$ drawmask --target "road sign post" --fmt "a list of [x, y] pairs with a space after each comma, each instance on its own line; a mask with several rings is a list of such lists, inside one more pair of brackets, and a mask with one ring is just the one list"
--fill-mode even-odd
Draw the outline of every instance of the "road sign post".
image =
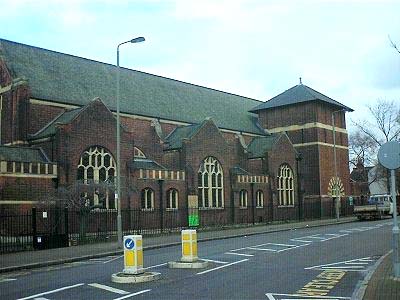
[[389, 142], [381, 146], [378, 153], [378, 159], [381, 165], [386, 168], [391, 170], [391, 182], [390, 187], [391, 191], [391, 195], [393, 203], [393, 227], [392, 232], [393, 236], [392, 240], [393, 244], [393, 269], [395, 278], [400, 278], [400, 273], [399, 250], [399, 230], [397, 218], [397, 202], [396, 197], [395, 174], [395, 170], [400, 168], [400, 143], [393, 141]]

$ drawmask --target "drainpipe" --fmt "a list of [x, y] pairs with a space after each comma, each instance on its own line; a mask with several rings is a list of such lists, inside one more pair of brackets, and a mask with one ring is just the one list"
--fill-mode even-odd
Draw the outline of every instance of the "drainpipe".
[[160, 201], [159, 205], [160, 213], [160, 227], [161, 233], [163, 232], [164, 224], [164, 215], [163, 198], [163, 181], [165, 180], [160, 179], [158, 180], [159, 186], [159, 197]]
[[251, 182], [251, 195], [252, 211], [252, 223], [254, 226], [255, 222], [255, 211], [254, 194], [254, 182]]

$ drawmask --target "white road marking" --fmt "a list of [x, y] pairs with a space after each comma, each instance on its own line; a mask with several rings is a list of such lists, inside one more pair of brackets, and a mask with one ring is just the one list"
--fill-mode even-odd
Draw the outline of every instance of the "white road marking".
[[328, 267], [323, 267], [323, 269], [344, 269], [342, 270], [351, 269], [364, 269], [364, 266], [326, 266]]
[[0, 279], [0, 283], [3, 282], [15, 281], [18, 279], [10, 278], [2, 278], [4, 279]]
[[144, 268], [145, 269], [149, 269], [158, 267], [163, 266], [169, 264], [167, 263], [163, 263], [161, 264], [155, 265]]
[[374, 262], [376, 260], [374, 260], [369, 257], [364, 257], [366, 258], [362, 258], [345, 261], [321, 265], [314, 266], [305, 268], [306, 270], [313, 269], [324, 269], [322, 270], [329, 269], [338, 269], [350, 271], [358, 271], [366, 269], [368, 266], [370, 262]]
[[238, 261], [224, 265], [211, 269], [210, 269], [197, 273], [197, 275], [199, 275], [203, 274], [217, 270], [233, 265], [241, 263], [250, 260], [248, 259], [245, 259]]
[[352, 298], [348, 297], [328, 296], [310, 296], [295, 294], [287, 294], [269, 293], [265, 293], [266, 297], [270, 300], [303, 300], [307, 299], [320, 300], [349, 300]]
[[146, 289], [148, 290], [144, 290], [134, 293], [128, 295], [113, 299], [114, 300], [120, 300], [132, 297], [138, 295], [151, 291], [151, 289]]
[[279, 253], [280, 252], [291, 250], [297, 248], [306, 246], [310, 245], [309, 243], [307, 244], [299, 245], [297, 246], [284, 249], [276, 251]]
[[225, 252], [224, 254], [232, 255], [243, 256], [249, 257], [253, 257], [255, 255], [249, 254], [238, 253], [230, 252]]
[[208, 259], [201, 258], [201, 260], [205, 261], [212, 262], [219, 264], [227, 264], [228, 262], [221, 261]]
[[103, 264], [105, 264], [113, 261], [123, 257], [125, 255], [119, 255], [121, 256], [114, 257], [111, 259], [103, 262]]
[[77, 287], [84, 285], [84, 283], [81, 283], [77, 284], [60, 288], [58, 289], [52, 290], [45, 292], [37, 294], [22, 298], [16, 299], [19, 300], [24, 300], [36, 298], [45, 295], [55, 293], [60, 291]]
[[305, 243], [311, 243], [314, 241], [299, 239], [301, 238], [294, 238], [292, 239], [291, 240], [291, 241], [295, 241]]
[[34, 300], [48, 300], [50, 299], [43, 297], [39, 297], [41, 298], [34, 298]]
[[260, 251], [265, 251], [276, 252], [279, 250], [266, 248], [252, 247], [248, 247], [245, 249]]
[[89, 285], [89, 286], [105, 290], [115, 293], [123, 295], [124, 295], [131, 293], [120, 289], [114, 288], [109, 286], [96, 283], [92, 283], [87, 285]]

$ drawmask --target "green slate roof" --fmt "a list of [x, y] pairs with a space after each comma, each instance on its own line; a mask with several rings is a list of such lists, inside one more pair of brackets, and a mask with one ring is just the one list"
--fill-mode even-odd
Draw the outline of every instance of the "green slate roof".
[[166, 141], [167, 145], [166, 150], [180, 149], [182, 146], [182, 139], [189, 138], [190, 138], [195, 135], [196, 132], [201, 128], [204, 123], [203, 121], [201, 124], [195, 124], [187, 126], [183, 126], [175, 128], [166, 138]]
[[339, 109], [343, 109], [350, 112], [354, 110], [338, 102], [303, 84], [299, 84], [274, 97], [267, 101], [251, 109], [250, 111], [255, 113], [263, 109], [267, 109], [299, 103], [311, 101], [322, 101], [338, 107]]
[[251, 174], [242, 168], [238, 166], [233, 166], [235, 167], [231, 168], [231, 173], [235, 175], [249, 175]]
[[249, 151], [249, 158], [261, 158], [265, 156], [265, 153], [272, 149], [273, 146], [283, 134], [279, 133], [277, 134], [271, 134], [270, 136], [262, 137], [254, 137], [248, 146], [247, 150]]
[[0, 146], [0, 160], [4, 161], [25, 162], [32, 162], [49, 163], [49, 161], [41, 149], [37, 148], [33, 148], [16, 146]]
[[77, 116], [82, 109], [83, 108], [77, 108], [63, 113], [58, 116], [51, 122], [48, 125], [38, 132], [30, 137], [32, 139], [38, 139], [47, 137], [55, 134], [56, 132], [56, 125], [59, 124], [67, 124]]
[[141, 159], [136, 159], [131, 162], [131, 167], [133, 167], [135, 169], [140, 169], [159, 170], [166, 170], [166, 168], [154, 161], [149, 159], [145, 159], [139, 158]]
[[[121, 112], [189, 123], [199, 123], [207, 117], [211, 117], [219, 128], [234, 130], [264, 135], [265, 133], [257, 125], [257, 116], [248, 111], [260, 103], [260, 101], [171, 79], [129, 69], [121, 68]], [[70, 55], [0, 39], [0, 59], [4, 60], [14, 78], [27, 78], [32, 94], [32, 98], [74, 105], [83, 106], [96, 97], [100, 97], [109, 109], [115, 111], [116, 75], [116, 66]]]

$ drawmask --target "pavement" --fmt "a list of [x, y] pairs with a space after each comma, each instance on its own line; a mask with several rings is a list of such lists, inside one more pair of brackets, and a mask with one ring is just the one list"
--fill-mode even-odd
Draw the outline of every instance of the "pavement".
[[368, 300], [400, 300], [400, 278], [396, 279], [393, 276], [392, 250], [379, 261], [375, 270], [367, 281], [365, 287], [365, 292], [363, 296], [357, 299]]
[[[104, 243], [90, 244], [61, 248], [33, 251], [20, 252], [4, 254], [0, 256], [0, 273], [4, 273], [19, 270], [38, 268], [55, 265], [101, 257], [122, 254], [123, 250], [118, 247], [118, 242], [108, 242]], [[400, 280], [393, 279], [391, 253], [389, 252], [378, 261], [374, 269], [364, 280], [353, 295], [352, 299], [361, 300], [383, 300], [400, 299]], [[259, 234], [266, 233], [300, 229], [301, 228], [325, 226], [356, 221], [355, 217], [347, 217], [339, 220], [333, 219], [307, 221], [292, 223], [287, 223], [268, 225], [259, 225], [246, 227], [228, 228], [223, 229], [198, 232], [198, 242]], [[144, 244], [144, 250], [180, 245], [181, 239], [179, 233], [172, 234], [168, 234], [155, 236], [144, 236], [143, 240]]]

